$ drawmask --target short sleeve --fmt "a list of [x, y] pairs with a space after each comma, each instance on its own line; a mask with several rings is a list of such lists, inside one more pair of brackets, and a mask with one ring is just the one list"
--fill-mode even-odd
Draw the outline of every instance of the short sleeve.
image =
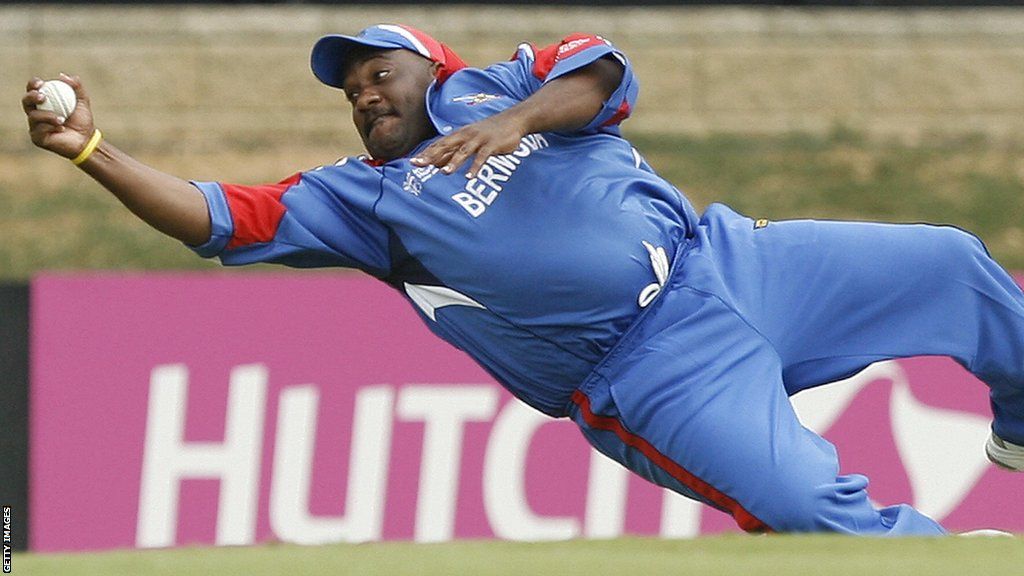
[[390, 270], [387, 228], [375, 217], [374, 208], [380, 195], [381, 183], [378, 171], [354, 161], [352, 170], [339, 165], [296, 174], [278, 183], [261, 185], [242, 185], [219, 182], [192, 182], [205, 196], [211, 220], [211, 237], [202, 245], [189, 247], [202, 257], [217, 257], [226, 265], [240, 265], [261, 262], [269, 262], [304, 268], [334, 266], [359, 268], [378, 276], [385, 276]]
[[638, 97], [639, 85], [628, 59], [608, 41], [598, 35], [584, 34], [573, 34], [564, 38], [558, 43], [539, 49], [529, 44], [520, 45], [514, 59], [522, 62], [537, 83], [537, 88], [566, 74], [584, 67], [601, 58], [610, 57], [618, 61], [623, 67], [623, 75], [618, 87], [605, 102], [601, 110], [589, 124], [580, 131], [596, 131], [617, 126], [630, 115]]

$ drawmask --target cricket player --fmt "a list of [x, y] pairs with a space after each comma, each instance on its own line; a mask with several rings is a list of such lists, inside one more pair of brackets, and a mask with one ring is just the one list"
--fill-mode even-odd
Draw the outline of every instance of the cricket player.
[[274, 262], [296, 267], [357, 267], [402, 293], [434, 333], [470, 355], [518, 398], [550, 416], [571, 418], [595, 448], [646, 479], [731, 514], [742, 529], [753, 532], [834, 532], [865, 535], [944, 535], [942, 526], [906, 504], [878, 509], [869, 501], [865, 476], [839, 474], [835, 448], [799, 423], [788, 398], [796, 392], [851, 376], [875, 361], [917, 355], [949, 355], [990, 386], [994, 421], [987, 455], [1005, 468], [1024, 470], [1024, 295], [976, 237], [952, 227], [841, 222], [752, 220], [716, 203], [699, 216], [681, 191], [657, 175], [618, 130], [637, 102], [638, 84], [627, 57], [601, 36], [576, 33], [549, 47], [520, 44], [511, 60], [482, 69], [468, 67], [449, 47], [408, 25], [372, 25], [355, 36], [329, 35], [312, 48], [312, 73], [325, 84], [343, 92], [368, 156], [349, 157], [266, 186], [187, 181], [145, 166], [111, 145], [94, 125], [87, 91], [79, 78], [61, 77], [75, 88], [80, 103], [68, 119], [38, 109], [40, 79], [30, 81], [23, 99], [33, 143], [72, 160], [147, 223], [226, 265]]

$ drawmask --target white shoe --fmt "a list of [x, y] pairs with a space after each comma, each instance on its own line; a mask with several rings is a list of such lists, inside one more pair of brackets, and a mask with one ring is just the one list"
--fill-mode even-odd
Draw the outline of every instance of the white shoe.
[[981, 529], [977, 530], [969, 531], [957, 534], [958, 536], [965, 537], [1015, 537], [1012, 533], [994, 529]]
[[991, 433], [985, 447], [986, 455], [991, 462], [1002, 468], [1012, 471], [1024, 471], [1024, 446], [1020, 446], [1006, 441], [996, 435]]

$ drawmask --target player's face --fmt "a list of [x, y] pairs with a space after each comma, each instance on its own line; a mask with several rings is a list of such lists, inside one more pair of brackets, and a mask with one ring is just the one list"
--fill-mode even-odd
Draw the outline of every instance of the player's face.
[[355, 57], [349, 66], [342, 87], [352, 107], [353, 121], [369, 154], [376, 159], [386, 161], [405, 156], [421, 142], [436, 134], [425, 108], [425, 92], [434, 77], [436, 64], [408, 50], [396, 49], [370, 52]]

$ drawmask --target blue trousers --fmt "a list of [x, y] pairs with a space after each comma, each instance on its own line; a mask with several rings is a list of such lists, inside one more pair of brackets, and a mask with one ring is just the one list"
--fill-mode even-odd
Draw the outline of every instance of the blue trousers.
[[593, 447], [651, 481], [727, 512], [747, 531], [830, 532], [871, 535], [933, 535], [946, 533], [940, 525], [906, 504], [877, 509], [868, 500], [865, 476], [839, 475], [836, 448], [798, 422], [788, 397], [799, 391], [852, 376], [875, 361], [920, 355], [949, 355], [990, 386], [995, 433], [1012, 442], [1024, 445], [1024, 295], [1010, 276], [990, 258], [980, 240], [953, 227], [814, 221], [772, 222], [763, 227], [721, 205], [712, 205], [703, 216], [695, 236], [677, 252], [664, 289], [575, 393], [571, 415]]

